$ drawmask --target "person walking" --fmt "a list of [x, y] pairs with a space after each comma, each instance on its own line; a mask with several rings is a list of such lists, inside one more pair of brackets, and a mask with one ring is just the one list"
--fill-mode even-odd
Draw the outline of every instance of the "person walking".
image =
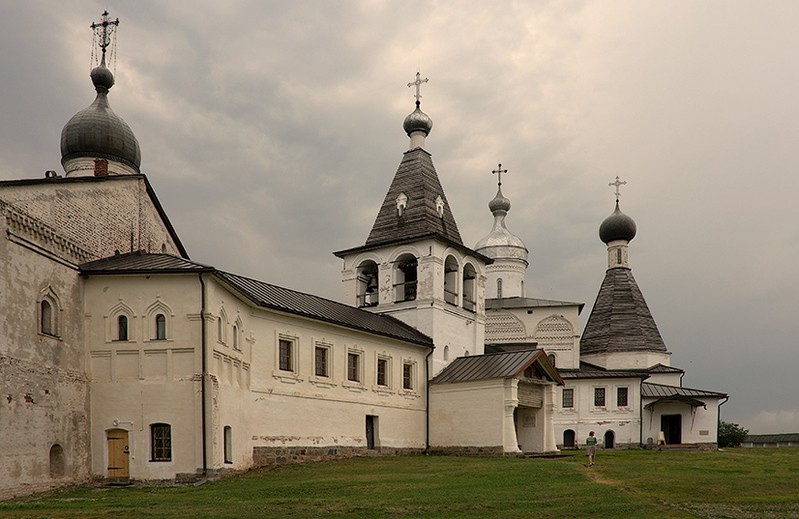
[[590, 431], [588, 438], [586, 440], [586, 451], [588, 458], [589, 462], [589, 466], [593, 466], [595, 458], [596, 450], [597, 439], [595, 435], [594, 431]]

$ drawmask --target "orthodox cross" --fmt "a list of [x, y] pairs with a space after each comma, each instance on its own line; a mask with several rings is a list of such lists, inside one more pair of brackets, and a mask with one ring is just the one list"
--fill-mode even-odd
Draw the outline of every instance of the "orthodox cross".
[[503, 173], [507, 173], [509, 171], [506, 169], [502, 169], [501, 162], [499, 165], [498, 163], [498, 167], [496, 170], [492, 170], [492, 174], [497, 174], [498, 176], [498, 186], [502, 186], [501, 180], [501, 176]]
[[429, 78], [420, 79], [420, 72], [417, 71], [416, 76], [416, 80], [412, 82], [409, 82], [407, 86], [410, 87], [415, 85], [416, 89], [416, 92], [414, 96], [416, 99], [416, 104], [419, 105], [421, 96], [420, 93], [420, 85], [429, 81]]
[[621, 185], [626, 185], [627, 181], [620, 181], [619, 177], [617, 175], [615, 181], [615, 182], [610, 183], [607, 185], [611, 186], [615, 186], [615, 190], [616, 202], [618, 202], [619, 201], [620, 193], [619, 189]]
[[100, 22], [93, 22], [90, 26], [93, 30], [94, 36], [99, 40], [98, 44], [102, 52], [102, 62], [105, 63], [106, 50], [112, 42], [112, 36], [120, 22], [118, 18], [112, 21], [107, 10], [102, 13], [102, 16]]

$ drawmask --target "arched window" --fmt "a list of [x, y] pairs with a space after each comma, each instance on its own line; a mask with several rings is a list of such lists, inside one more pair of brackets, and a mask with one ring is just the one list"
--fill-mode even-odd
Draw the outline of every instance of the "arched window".
[[129, 336], [128, 333], [128, 318], [124, 315], [120, 315], [117, 319], [117, 341], [127, 341]]
[[547, 355], [549, 361], [553, 367], [556, 367], [556, 355], [551, 353]]
[[239, 330], [238, 325], [234, 325], [232, 331], [232, 342], [233, 348], [237, 350], [240, 349], [239, 344], [238, 338]]
[[418, 263], [416, 258], [411, 254], [400, 256], [396, 264], [395, 277], [396, 282], [394, 286], [396, 291], [395, 298], [395, 302], [411, 301], [415, 300], [417, 296], [417, 271]]
[[224, 426], [224, 463], [233, 463], [232, 446], [232, 428], [229, 426]]
[[53, 444], [49, 453], [49, 470], [51, 478], [59, 478], [64, 476], [65, 472], [65, 457], [63, 449], [59, 444]]
[[455, 305], [459, 304], [458, 279], [459, 267], [456, 259], [452, 256], [447, 256], [444, 267], [444, 298], [447, 303]]
[[167, 337], [166, 322], [166, 318], [164, 314], [158, 313], [155, 318], [155, 340], [165, 340]]
[[477, 275], [475, 269], [472, 265], [467, 263], [463, 269], [463, 308], [470, 311], [475, 312], [476, 310], [476, 295], [475, 284]]
[[377, 306], [379, 302], [378, 267], [377, 262], [370, 260], [366, 260], [360, 264], [357, 270], [357, 301], [356, 303], [358, 307], [368, 307]]
[[55, 324], [53, 308], [51, 302], [45, 299], [40, 302], [40, 330], [42, 334], [55, 335]]
[[575, 448], [575, 431], [570, 429], [566, 429], [563, 434], [563, 448]]
[[445, 345], [443, 352], [443, 359], [444, 361], [448, 361], [449, 359], [449, 346], [447, 345]]
[[466, 357], [470, 356], [470, 354], [469, 350], [467, 350], [465, 351], [465, 355]]
[[497, 292], [496, 297], [499, 299], [503, 298], [502, 293], [502, 288], [503, 282], [502, 278], [498, 278], [500, 279], [497, 279]]
[[220, 317], [217, 317], [217, 323], [218, 341], [222, 343], [226, 342], [225, 341], [224, 332], [224, 320], [222, 316], [218, 316]]

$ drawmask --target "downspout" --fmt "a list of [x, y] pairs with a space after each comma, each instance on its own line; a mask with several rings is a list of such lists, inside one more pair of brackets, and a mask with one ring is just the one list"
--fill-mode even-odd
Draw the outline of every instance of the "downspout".
[[639, 381], [639, 420], [639, 448], [643, 448], [645, 445], [643, 439], [643, 424], [644, 420], [643, 407], [643, 397], [642, 393], [643, 377]]
[[718, 448], [721, 419], [721, 406], [727, 402], [729, 400], [729, 396], [725, 396], [723, 401], [718, 404], [717, 411], [717, 436], [716, 440], [717, 448]]
[[430, 357], [435, 349], [433, 345], [425, 358], [425, 432], [426, 432], [424, 453], [429, 455], [430, 443], [430, 381], [429, 377], [430, 365], [429, 367]]
[[206, 451], [207, 439], [206, 425], [207, 421], [206, 410], [207, 357], [206, 347], [207, 343], [205, 320], [206, 310], [206, 288], [203, 277], [203, 273], [199, 273], [199, 278], [201, 289], [201, 312], [200, 314], [201, 330], [201, 429], [202, 463], [202, 473], [203, 477], [207, 476], [207, 455]]

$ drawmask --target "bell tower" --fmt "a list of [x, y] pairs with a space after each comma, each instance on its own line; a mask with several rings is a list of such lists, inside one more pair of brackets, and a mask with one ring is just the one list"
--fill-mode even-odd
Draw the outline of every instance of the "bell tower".
[[374, 312], [392, 316], [428, 335], [434, 340], [435, 350], [432, 356], [430, 376], [434, 375], [456, 357], [483, 353], [485, 329], [485, 266], [493, 260], [464, 245], [426, 145], [433, 123], [429, 116], [421, 110], [420, 86], [429, 81], [417, 72], [415, 80], [407, 84], [415, 89], [415, 110], [404, 119], [403, 127], [410, 140], [409, 149], [404, 154], [364, 245], [336, 252], [336, 256], [344, 260], [342, 275], [345, 302]]

